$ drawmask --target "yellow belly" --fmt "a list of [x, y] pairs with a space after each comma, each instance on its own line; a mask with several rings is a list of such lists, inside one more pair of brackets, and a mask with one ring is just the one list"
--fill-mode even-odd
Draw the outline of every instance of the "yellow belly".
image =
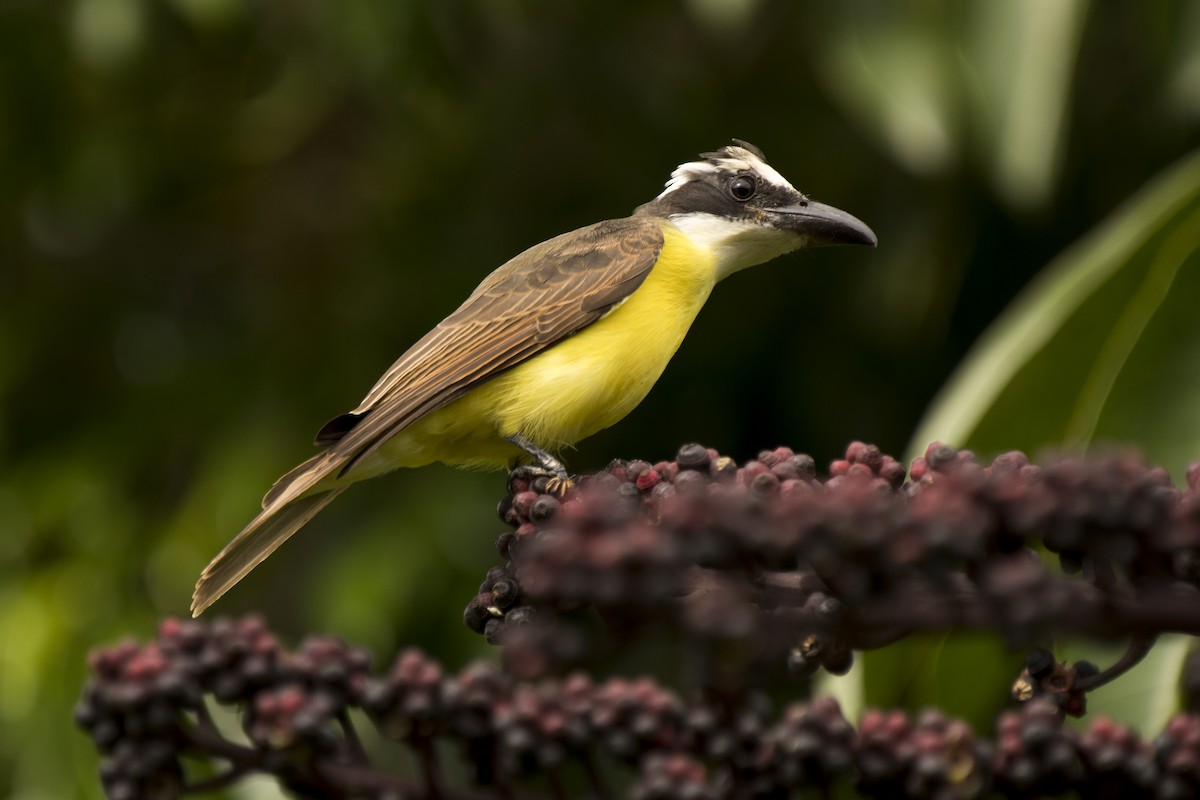
[[597, 322], [422, 419], [395, 436], [353, 477], [364, 477], [401, 466], [418, 466], [436, 461], [469, 466], [502, 466], [521, 453], [503, 438], [518, 433], [551, 452], [584, 439], [624, 418], [648, 393], [681, 343], [716, 282], [715, 262], [710, 255], [700, 252], [673, 226], [665, 222], [665, 242], [659, 260], [640, 287], [629, 298]]

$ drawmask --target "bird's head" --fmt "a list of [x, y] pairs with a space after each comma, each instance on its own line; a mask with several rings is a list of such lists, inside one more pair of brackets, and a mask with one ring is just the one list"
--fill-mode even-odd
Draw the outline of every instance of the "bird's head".
[[635, 214], [666, 217], [698, 245], [715, 253], [719, 278], [802, 247], [841, 244], [876, 245], [876, 237], [869, 227], [853, 216], [831, 206], [812, 201], [794, 187], [766, 161], [761, 149], [736, 139], [733, 144], [700, 156], [700, 160], [684, 163], [674, 171], [660, 196], [636, 209]]

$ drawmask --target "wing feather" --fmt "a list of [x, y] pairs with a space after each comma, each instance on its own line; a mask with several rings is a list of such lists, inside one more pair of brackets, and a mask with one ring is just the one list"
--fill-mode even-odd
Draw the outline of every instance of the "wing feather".
[[515, 257], [488, 276], [458, 309], [403, 354], [351, 413], [359, 419], [347, 426], [347, 415], [335, 418], [323, 443], [335, 438], [327, 449], [279, 480], [263, 503], [287, 502], [303, 495], [331, 473], [341, 477], [391, 437], [426, 414], [443, 407], [476, 386], [517, 365], [600, 318], [639, 287], [660, 254], [664, 238], [659, 223], [644, 217], [606, 221], [544, 242]]
[[330, 446], [280, 478], [263, 500], [263, 511], [208, 565], [197, 584], [193, 597], [193, 613], [198, 615], [307, 522], [346, 487], [343, 483], [321, 483], [332, 475], [341, 476], [395, 433], [482, 383], [596, 321], [638, 288], [657, 260], [664, 238], [658, 224], [643, 217], [600, 223], [531, 248], [493, 272], [459, 308], [405, 353], [386, 373], [357, 408], [327, 423], [316, 439]]

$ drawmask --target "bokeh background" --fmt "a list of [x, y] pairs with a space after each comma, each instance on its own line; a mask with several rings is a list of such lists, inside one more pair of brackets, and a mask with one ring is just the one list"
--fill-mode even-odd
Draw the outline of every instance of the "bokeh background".
[[[1200, 143], [1200, 6], [1189, 2], [1111, 3], [1065, 0], [891, 3], [843, 0], [688, 0], [636, 3], [549, 3], [514, 0], [72, 0], [0, 0], [0, 795], [29, 799], [99, 796], [94, 750], [70, 723], [89, 648], [126, 635], [149, 636], [160, 616], [185, 613], [198, 570], [252, 514], [273, 478], [312, 452], [308, 439], [325, 419], [354, 406], [384, 368], [506, 258], [554, 234], [627, 212], [655, 195], [675, 165], [738, 136], [758, 144], [797, 187], [872, 224], [880, 247], [806, 252], [739, 275], [720, 286], [661, 382], [630, 418], [565, 454], [574, 471], [596, 470], [613, 457], [665, 458], [693, 439], [744, 460], [763, 447], [788, 444], [826, 463], [856, 438], [902, 456], [925, 409], [980, 335], [1045, 266]], [[401, 644], [420, 643], [453, 668], [487, 650], [460, 622], [461, 610], [492, 563], [503, 477], [431, 466], [351, 491], [213, 610], [219, 614], [259, 610], [285, 635], [330, 631], [387, 656]], [[1035, 403], [1005, 419], [1015, 448], [1054, 444], [1054, 432], [1021, 433], [1022, 419], [1039, 416]]]

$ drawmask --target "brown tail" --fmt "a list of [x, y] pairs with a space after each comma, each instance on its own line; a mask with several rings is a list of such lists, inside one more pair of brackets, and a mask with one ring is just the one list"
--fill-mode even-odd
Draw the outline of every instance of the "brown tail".
[[223, 595], [345, 489], [345, 485], [327, 491], [302, 497], [285, 503], [271, 502], [270, 494], [265, 507], [206, 567], [195, 587], [191, 607], [193, 617], [197, 617], [209, 606]]

